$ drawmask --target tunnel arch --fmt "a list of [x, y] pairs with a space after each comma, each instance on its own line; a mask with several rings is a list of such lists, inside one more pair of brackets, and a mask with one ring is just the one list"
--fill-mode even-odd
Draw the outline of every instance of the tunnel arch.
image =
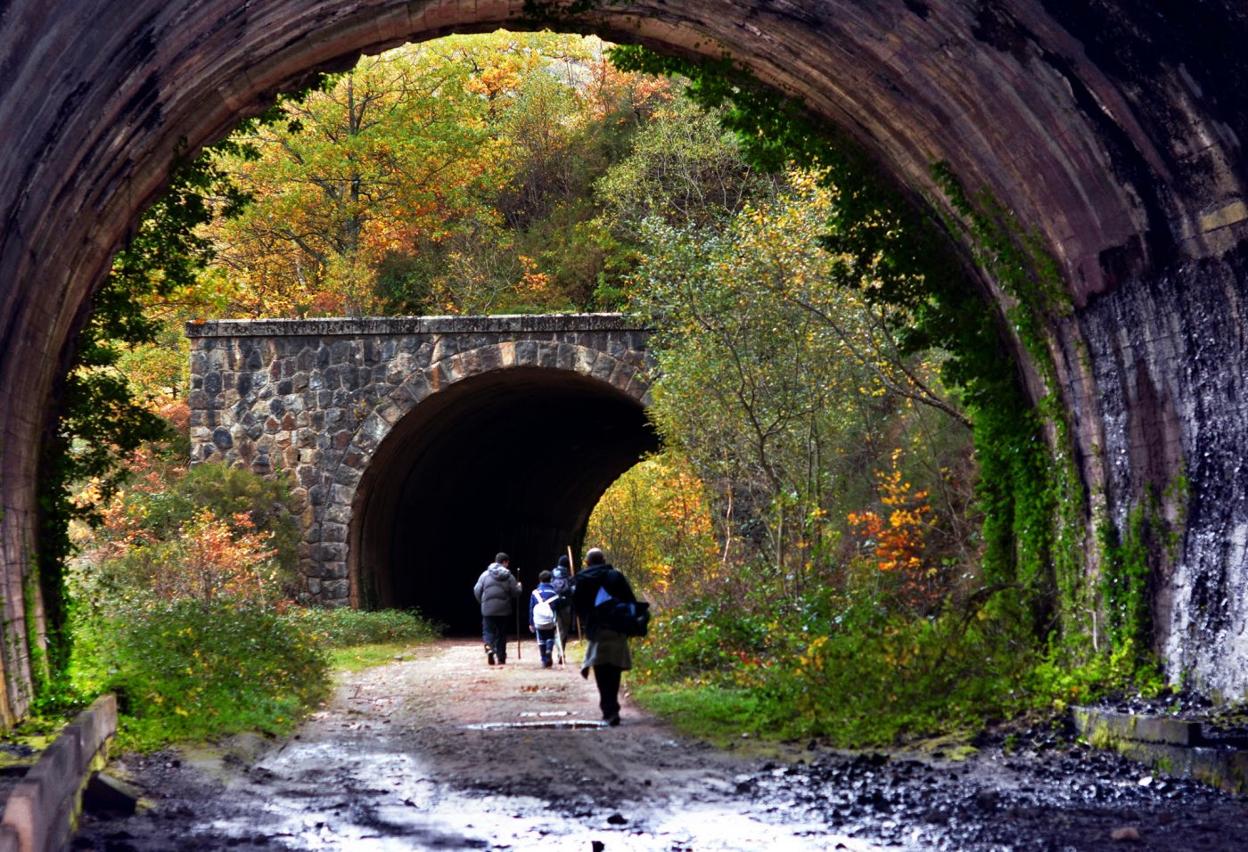
[[[3, 569], [5, 720], [25, 711], [31, 680], [26, 594], [35, 539], [37, 458], [55, 388], [108, 259], [166, 181], [175, 158], [223, 136], [232, 125], [317, 69], [343, 68], [359, 54], [449, 33], [546, 24], [685, 55], [728, 56], [849, 133], [916, 199], [938, 199], [928, 167], [944, 160], [969, 187], [983, 188], [1053, 252], [1071, 304], [1043, 330], [1056, 367], [1056, 387], [1044, 388], [1029, 369], [1032, 392], [1058, 392], [1070, 420], [1076, 460], [1093, 506], [1121, 531], [1150, 489], [1181, 481], [1186, 485], [1179, 549], [1155, 579], [1156, 643], [1171, 674], [1231, 695], [1248, 689], [1248, 474], [1238, 460], [1248, 454], [1248, 415], [1233, 403], [1245, 396], [1248, 359], [1238, 307], [1248, 295], [1248, 208], [1242, 140], [1248, 139], [1248, 73], [1236, 47], [1248, 39], [1248, 10], [1231, 0], [1171, 5], [1142, 14], [1126, 0], [1069, 3], [1044, 0], [844, 0], [534, 3], [523, 0], [312, 0], [207, 0], [135, 0], [122, 6], [102, 0], [12, 0], [0, 15], [0, 122], [10, 143], [0, 173], [0, 424], [0, 565]], [[981, 282], [1004, 315], [1013, 298], [986, 279]], [[1086, 570], [1097, 573], [1096, 547], [1088, 547]]]
[[341, 463], [354, 472], [334, 475], [335, 481], [356, 480], [354, 488], [334, 491], [349, 516], [347, 562], [352, 605], [416, 608], [458, 633], [471, 633], [481, 627], [471, 587], [497, 551], [505, 549], [526, 589], [536, 585], [538, 571], [551, 567], [568, 546], [577, 546], [597, 499], [616, 478], [659, 444], [647, 420], [648, 384], [635, 366], [579, 344], [558, 344], [544, 367], [536, 349], [525, 350], [503, 343], [459, 353], [420, 372], [394, 393], [379, 423], [363, 425]]
[[[468, 619], [471, 583], [449, 579], [502, 548], [511, 551], [526, 583], [576, 541], [597, 498], [612, 480], [658, 444], [646, 417], [652, 362], [646, 349], [650, 331], [627, 316], [584, 314], [250, 320], [189, 322], [191, 389], [188, 399], [192, 463], [214, 461], [268, 475], [279, 470], [289, 484], [301, 531], [298, 599], [309, 604], [420, 607], [460, 630]], [[447, 595], [424, 591], [431, 585], [450, 589]]]

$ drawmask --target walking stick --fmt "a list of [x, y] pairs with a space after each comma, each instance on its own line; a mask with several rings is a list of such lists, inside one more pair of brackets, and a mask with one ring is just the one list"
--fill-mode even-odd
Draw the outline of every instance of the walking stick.
[[520, 612], [523, 590], [521, 585], [521, 590], [516, 599], [516, 607], [517, 641], [516, 658], [518, 662], [521, 658], [521, 654], [522, 638], [520, 632]]
[[[575, 567], [575, 560], [571, 546], [567, 544], [567, 552], [569, 559], [569, 568], [570, 574], [573, 578], [576, 572]], [[581, 631], [579, 622], [579, 618], [576, 613], [574, 607], [573, 612], [573, 620], [576, 631], [577, 640], [581, 640]]]

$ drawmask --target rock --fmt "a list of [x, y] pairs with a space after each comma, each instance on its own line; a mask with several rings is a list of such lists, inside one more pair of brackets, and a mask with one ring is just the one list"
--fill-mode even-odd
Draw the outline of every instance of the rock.
[[1112, 830], [1110, 835], [1112, 840], [1118, 842], [1138, 842], [1142, 839], [1137, 828], [1133, 826], [1124, 826]]
[[974, 796], [974, 800], [981, 810], [991, 813], [996, 811], [998, 807], [1000, 798], [997, 792], [989, 790], [980, 790]]
[[97, 772], [91, 776], [83, 793], [83, 807], [85, 811], [96, 815], [129, 816], [135, 813], [141, 793], [137, 788], [126, 782], [101, 772]]
[[592, 852], [602, 852], [605, 848], [605, 843], [596, 839], [591, 842], [591, 848]]
[[619, 813], [614, 813], [607, 818], [607, 823], [614, 825], [623, 825], [628, 823], [628, 819]]

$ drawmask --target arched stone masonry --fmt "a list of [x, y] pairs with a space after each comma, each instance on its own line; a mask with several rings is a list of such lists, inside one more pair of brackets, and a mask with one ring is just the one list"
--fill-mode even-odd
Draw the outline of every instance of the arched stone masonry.
[[1248, 359], [1242, 306], [1248, 301], [1248, 67], [1248, 7], [1240, 0], [1155, 4], [1117, 0], [641, 0], [594, 2], [510, 0], [129, 0], [9, 0], [0, 10], [0, 133], [7, 142], [0, 177], [0, 651], [6, 692], [0, 696], [0, 723], [24, 714], [30, 695], [30, 642], [37, 642], [40, 605], [34, 590], [39, 447], [55, 411], [57, 391], [94, 292], [144, 207], [162, 190], [177, 159], [216, 139], [316, 70], [342, 70], [361, 54], [451, 33], [545, 26], [649, 45], [667, 53], [732, 59], [850, 135], [920, 206], [934, 213], [951, 212], [932, 178], [932, 163], [945, 162], [972, 192], [983, 191], [1053, 255], [1065, 293], [1042, 330], [1057, 371], [1047, 388], [1006, 318], [1013, 300], [984, 275], [977, 278], [1035, 398], [1055, 393], [1070, 423], [1086, 507], [1082, 548], [1086, 586], [1098, 589], [1101, 569], [1098, 527], [1128, 535], [1133, 518], [1160, 492], [1175, 540], [1149, 549], [1154, 643], [1172, 680], [1231, 697], [1248, 692], [1248, 414]]
[[359, 485], [376, 452], [395, 426], [427, 398], [470, 378], [512, 370], [538, 369], [574, 373], [608, 386], [644, 406], [648, 400], [645, 342], [648, 332], [616, 315], [589, 315], [234, 321], [191, 323], [186, 329], [191, 341], [191, 453], [193, 462], [222, 461], [266, 474], [281, 468], [289, 473], [298, 505], [303, 536], [299, 558], [306, 599], [331, 604], [350, 602], [349, 540]]

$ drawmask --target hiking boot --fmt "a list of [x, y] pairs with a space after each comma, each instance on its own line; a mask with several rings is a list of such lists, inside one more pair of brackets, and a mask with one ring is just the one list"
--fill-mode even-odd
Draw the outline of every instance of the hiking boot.
[[619, 726], [621, 721], [619, 713], [616, 713], [609, 716], [604, 719], [607, 725], [612, 727]]
[[493, 666], [496, 662], [494, 653], [492, 648], [486, 644], [485, 649], [487, 660], [488, 665]]

